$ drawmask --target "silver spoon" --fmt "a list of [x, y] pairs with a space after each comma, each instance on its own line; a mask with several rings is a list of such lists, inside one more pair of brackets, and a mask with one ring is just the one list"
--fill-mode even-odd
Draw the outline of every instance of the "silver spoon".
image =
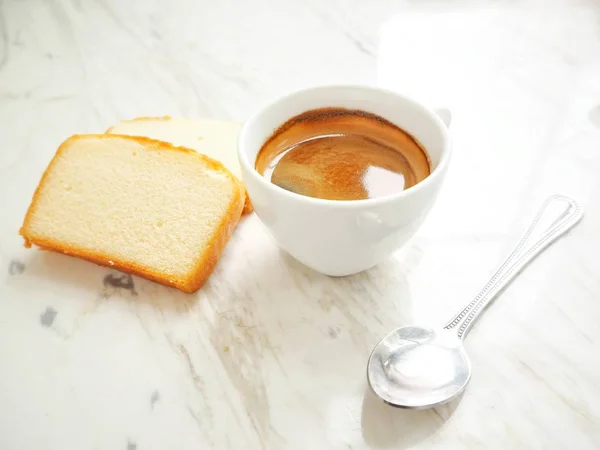
[[[530, 261], [571, 228], [583, 217], [582, 208], [573, 199], [556, 194], [547, 199], [527, 231], [514, 250], [476, 297], [440, 330], [417, 326], [408, 326], [396, 329], [385, 337], [376, 345], [369, 358], [367, 369], [368, 382], [375, 394], [391, 405], [411, 409], [422, 409], [440, 405], [458, 396], [465, 388], [471, 377], [471, 364], [462, 342], [474, 322], [502, 289], [509, 284]], [[545, 229], [541, 224], [549, 213], [554, 220]], [[534, 233], [540, 237], [535, 241]]]

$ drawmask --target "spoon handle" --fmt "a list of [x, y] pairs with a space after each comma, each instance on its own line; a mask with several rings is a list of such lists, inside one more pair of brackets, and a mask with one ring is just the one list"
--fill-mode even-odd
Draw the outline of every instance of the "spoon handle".
[[[571, 228], [583, 217], [583, 211], [580, 205], [571, 198], [560, 195], [553, 195], [546, 200], [537, 215], [516, 247], [480, 292], [469, 304], [443, 327], [447, 330], [458, 328], [457, 334], [460, 339], [464, 338], [475, 321], [499, 292], [511, 282], [529, 262]], [[541, 222], [548, 216], [554, 219], [549, 226], [544, 227]], [[536, 241], [534, 234], [539, 236]]]

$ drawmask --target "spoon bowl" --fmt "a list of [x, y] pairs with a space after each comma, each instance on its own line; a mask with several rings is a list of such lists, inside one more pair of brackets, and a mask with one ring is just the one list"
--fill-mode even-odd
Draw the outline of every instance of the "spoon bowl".
[[370, 387], [378, 396], [391, 405], [412, 409], [422, 409], [447, 402], [459, 395], [465, 388], [471, 377], [471, 364], [462, 342], [454, 332], [442, 329], [438, 330], [412, 326], [407, 326], [392, 331], [379, 342], [369, 357], [367, 375]]

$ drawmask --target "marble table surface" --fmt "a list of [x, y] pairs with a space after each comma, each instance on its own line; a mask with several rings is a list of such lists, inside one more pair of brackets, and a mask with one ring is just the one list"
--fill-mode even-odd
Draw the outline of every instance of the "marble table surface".
[[[593, 0], [452, 1], [234, 1], [0, 0], [0, 405], [0, 449], [26, 449], [407, 449], [600, 449], [600, 28], [600, 4]], [[254, 214], [241, 223], [209, 283], [193, 296], [65, 256], [25, 249], [17, 233], [37, 182], [60, 142], [73, 133], [100, 132], [121, 119], [162, 114], [242, 121], [263, 104], [291, 90], [324, 83], [367, 83], [408, 93], [433, 106], [447, 106], [453, 111], [454, 158], [443, 191], [428, 219], [413, 241], [391, 258], [365, 273], [337, 280], [311, 272], [280, 251]], [[516, 241], [544, 198], [554, 192], [575, 196], [587, 212], [581, 224], [533, 263], [476, 324], [466, 343], [474, 366], [472, 381], [462, 399], [434, 410], [410, 411], [389, 408], [369, 392], [364, 368], [372, 346], [391, 328], [412, 322], [441, 323], [475, 294]]]

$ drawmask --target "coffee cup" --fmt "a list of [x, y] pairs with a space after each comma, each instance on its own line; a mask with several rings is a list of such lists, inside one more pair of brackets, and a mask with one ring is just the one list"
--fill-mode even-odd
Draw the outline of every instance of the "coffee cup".
[[[447, 110], [435, 111], [407, 96], [377, 87], [340, 85], [314, 87], [298, 91], [280, 98], [261, 109], [244, 123], [238, 139], [238, 156], [246, 189], [257, 215], [268, 229], [280, 247], [301, 263], [320, 273], [332, 276], [344, 276], [358, 273], [377, 265], [402, 247], [412, 238], [423, 222], [436, 199], [449, 165], [451, 150], [448, 128], [450, 116]], [[270, 182], [255, 169], [256, 157], [263, 145], [278, 127], [291, 118], [306, 111], [325, 107], [335, 107], [361, 110], [380, 116], [413, 136], [426, 149], [432, 170], [428, 177], [406, 190], [383, 197], [358, 200], [332, 200], [310, 197], [291, 192]]]

